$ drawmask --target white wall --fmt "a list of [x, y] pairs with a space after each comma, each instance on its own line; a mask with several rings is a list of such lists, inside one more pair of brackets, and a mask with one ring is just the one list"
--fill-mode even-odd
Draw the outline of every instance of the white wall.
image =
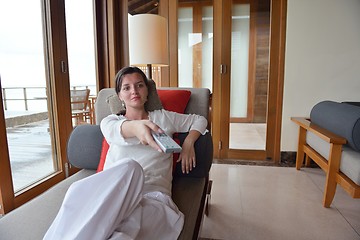
[[291, 116], [302, 116], [309, 117], [311, 109], [315, 104], [323, 100], [346, 101], [360, 101], [360, 0], [288, 0], [285, 69], [282, 127], [281, 151], [296, 151], [297, 146], [298, 128], [290, 119]]

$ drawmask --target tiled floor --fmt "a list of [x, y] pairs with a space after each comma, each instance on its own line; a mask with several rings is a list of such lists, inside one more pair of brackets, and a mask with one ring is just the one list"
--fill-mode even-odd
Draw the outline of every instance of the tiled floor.
[[266, 135], [266, 124], [262, 123], [230, 123], [230, 127], [229, 146], [232, 149], [244, 149], [263, 150], [265, 149]]
[[219, 164], [213, 164], [210, 177], [213, 181], [209, 216], [205, 217], [201, 235], [202, 239], [271, 239], [290, 239], [294, 240], [311, 239], [344, 239], [348, 240], [355, 239], [360, 239], [360, 199], [352, 199], [339, 186], [331, 208], [324, 208], [321, 203], [325, 177], [321, 169], [315, 168], [304, 168], [300, 172], [291, 167], [275, 167]]

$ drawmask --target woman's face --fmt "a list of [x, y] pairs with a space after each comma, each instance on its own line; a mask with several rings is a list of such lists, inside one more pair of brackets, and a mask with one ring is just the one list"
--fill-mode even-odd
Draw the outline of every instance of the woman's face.
[[139, 73], [133, 73], [131, 74], [127, 74], [123, 77], [119, 95], [120, 100], [124, 101], [127, 109], [133, 108], [137, 109], [142, 108], [143, 110], [145, 102], [147, 101], [148, 91], [147, 87], [142, 77]]

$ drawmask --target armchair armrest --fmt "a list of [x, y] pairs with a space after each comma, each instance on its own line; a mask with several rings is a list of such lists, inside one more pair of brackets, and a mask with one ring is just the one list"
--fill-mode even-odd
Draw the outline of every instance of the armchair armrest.
[[85, 169], [89, 169], [96, 170], [99, 164], [103, 138], [99, 125], [77, 125], [71, 133], [67, 145], [67, 156], [70, 164], [78, 168]]
[[302, 128], [306, 130], [310, 131], [325, 141], [329, 143], [338, 144], [342, 145], [347, 143], [347, 140], [339, 135], [335, 134], [330, 131], [323, 128], [311, 122], [308, 118], [300, 117], [291, 117], [291, 120], [297, 124]]
[[333, 146], [332, 150], [329, 154], [332, 156], [336, 156], [336, 160], [334, 160], [333, 168], [335, 164], [335, 166], [338, 170], [339, 165], [339, 161], [340, 161], [338, 156], [341, 152], [342, 145], [347, 143], [346, 139], [327, 130], [313, 123], [308, 119], [301, 117], [292, 117], [291, 120], [299, 125], [298, 149], [297, 153], [296, 162], [296, 169], [299, 170], [303, 162], [304, 154], [305, 153], [307, 154], [306, 161], [306, 165], [310, 164], [308, 156], [314, 160], [322, 169], [328, 169], [328, 161], [319, 154], [313, 150], [313, 146], [309, 146], [307, 142], [306, 135], [307, 131], [311, 132], [311, 133], [327, 142]]

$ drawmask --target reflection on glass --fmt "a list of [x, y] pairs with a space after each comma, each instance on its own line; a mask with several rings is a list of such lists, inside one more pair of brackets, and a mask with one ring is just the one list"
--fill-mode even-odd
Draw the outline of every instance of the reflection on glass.
[[[194, 3], [183, 7], [179, 4], [178, 15], [178, 79], [180, 87], [202, 87], [209, 88], [212, 92], [212, 87], [213, 39], [213, 5], [203, 6], [203, 4]], [[200, 7], [200, 11], [193, 10]], [[202, 14], [194, 14], [199, 12]]]
[[178, 81], [179, 87], [193, 87], [192, 79], [193, 79], [192, 73], [193, 59], [192, 50], [193, 42], [189, 40], [192, 39], [193, 31], [192, 27], [193, 25], [193, 16], [192, 12], [193, 12], [191, 7], [178, 8], [178, 72], [179, 76], [178, 77]]
[[203, 13], [202, 22], [202, 36], [203, 34], [202, 43], [202, 83], [201, 87], [209, 88], [211, 92], [212, 91], [212, 87], [213, 71], [212, 72], [213, 64], [213, 7], [211, 6], [206, 6], [202, 8], [202, 15]]
[[250, 10], [250, 4], [237, 4], [233, 6], [232, 26], [231, 57], [231, 73], [230, 114], [230, 118], [243, 118], [247, 116], [247, 109], [248, 87], [248, 73], [249, 51]]
[[56, 164], [52, 154], [53, 150], [51, 138], [51, 134], [52, 130], [49, 126], [49, 119], [47, 99], [46, 76], [44, 60], [44, 50], [42, 20], [41, 1], [37, 0], [21, 0], [17, 1], [0, 1], [0, 71], [7, 132], [7, 136], [14, 190], [16, 192], [44, 178], [57, 170]]

